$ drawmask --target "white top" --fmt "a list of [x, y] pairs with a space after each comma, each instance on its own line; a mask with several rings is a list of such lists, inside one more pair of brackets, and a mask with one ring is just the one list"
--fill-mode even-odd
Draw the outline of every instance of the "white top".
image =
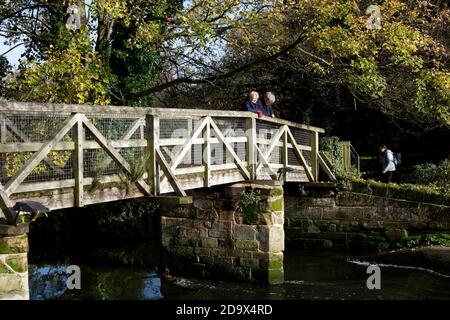
[[388, 149], [386, 149], [383, 159], [383, 170], [382, 172], [383, 174], [389, 171], [395, 171], [396, 169], [396, 167], [394, 161], [394, 155], [392, 151]]

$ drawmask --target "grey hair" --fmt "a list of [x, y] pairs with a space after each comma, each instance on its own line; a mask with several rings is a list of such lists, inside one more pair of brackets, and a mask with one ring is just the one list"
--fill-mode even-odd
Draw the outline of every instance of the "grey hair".
[[265, 98], [270, 102], [268, 103], [272, 104], [274, 103], [276, 99], [274, 94], [271, 92], [267, 92], [265, 94]]

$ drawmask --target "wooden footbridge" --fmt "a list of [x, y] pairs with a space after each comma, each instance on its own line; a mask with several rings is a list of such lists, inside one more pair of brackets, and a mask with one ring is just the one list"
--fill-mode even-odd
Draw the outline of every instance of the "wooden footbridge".
[[18, 200], [36, 200], [52, 210], [130, 198], [175, 193], [182, 196], [186, 195], [186, 190], [249, 180], [279, 180], [302, 182], [316, 182], [319, 178], [319, 167], [323, 168], [329, 179], [335, 179], [319, 149], [319, 133], [324, 133], [323, 129], [274, 118], [258, 118], [256, 114], [245, 112], [187, 109], [134, 108], [125, 107], [0, 102], [0, 209], [0, 218], [14, 224], [15, 216], [12, 208]]

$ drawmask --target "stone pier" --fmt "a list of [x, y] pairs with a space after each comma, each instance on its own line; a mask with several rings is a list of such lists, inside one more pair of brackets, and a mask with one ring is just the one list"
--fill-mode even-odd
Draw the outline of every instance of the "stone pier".
[[28, 240], [27, 236], [28, 230], [28, 225], [20, 225], [16, 226], [4, 225], [0, 225], [0, 300], [29, 300], [28, 273], [28, 261], [27, 257], [28, 247]]
[[[181, 274], [220, 279], [231, 279], [274, 284], [282, 283], [284, 279], [283, 259], [284, 243], [284, 210], [283, 189], [280, 183], [248, 182], [221, 188], [216, 188], [205, 191], [195, 191], [192, 196], [192, 204], [167, 203], [161, 206], [161, 228], [162, 244], [165, 254], [165, 265], [169, 266], [170, 272]], [[239, 204], [243, 191], [255, 190], [260, 198], [256, 212], [251, 222], [239, 208]]]

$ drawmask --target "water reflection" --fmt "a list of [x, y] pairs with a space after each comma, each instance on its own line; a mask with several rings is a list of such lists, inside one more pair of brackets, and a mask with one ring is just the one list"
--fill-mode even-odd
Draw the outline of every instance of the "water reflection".
[[399, 266], [381, 265], [381, 290], [368, 290], [366, 286], [367, 275], [366, 271], [367, 263], [354, 263], [331, 257], [313, 257], [290, 251], [285, 258], [285, 284], [271, 286], [191, 279], [182, 279], [174, 283], [161, 279], [156, 269], [123, 268], [110, 268], [87, 266], [81, 266], [82, 278], [82, 290], [67, 290], [65, 284], [67, 278], [66, 265], [39, 265], [30, 267], [30, 291], [31, 299], [176, 299], [323, 299], [450, 299], [450, 278], [442, 275], [417, 268], [399, 268]]

